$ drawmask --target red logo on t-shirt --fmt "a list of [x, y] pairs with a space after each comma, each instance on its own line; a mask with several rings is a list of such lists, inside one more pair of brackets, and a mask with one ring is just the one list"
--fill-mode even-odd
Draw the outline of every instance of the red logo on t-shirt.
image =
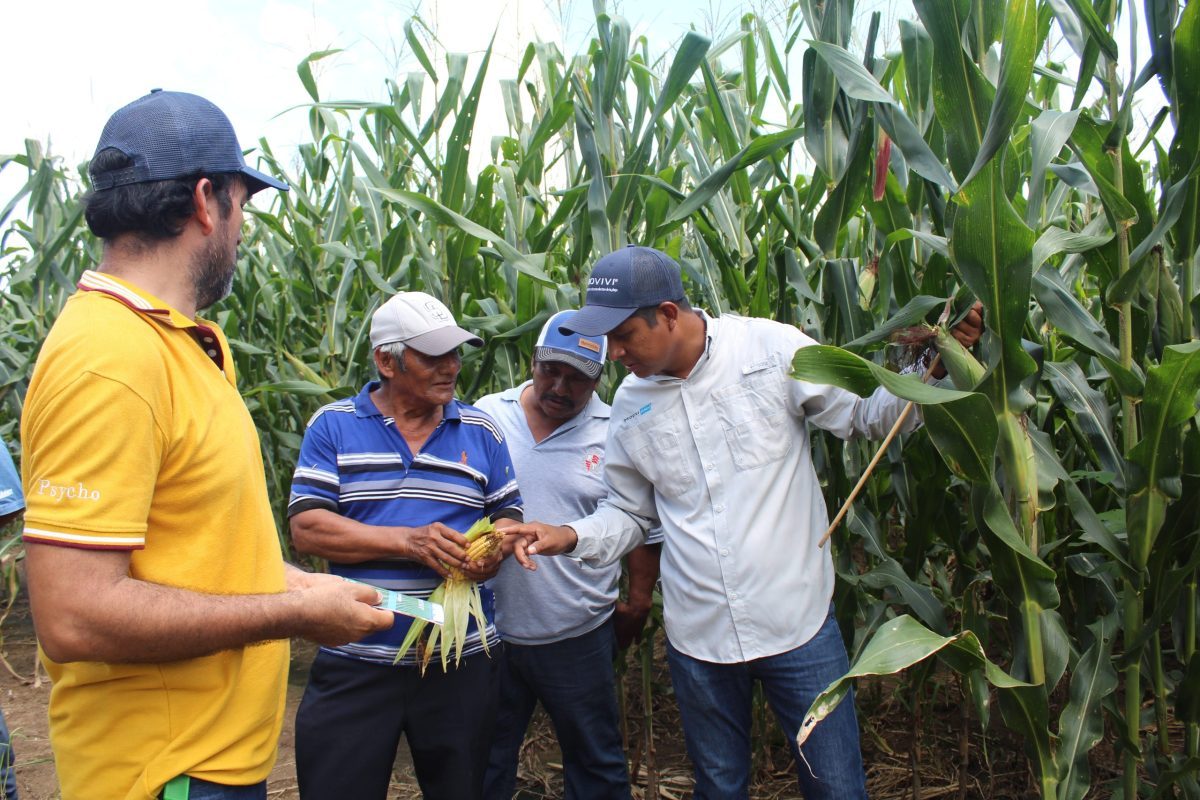
[[584, 458], [584, 464], [585, 468], [589, 473], [595, 470], [599, 467], [601, 459], [599, 453], [593, 453]]

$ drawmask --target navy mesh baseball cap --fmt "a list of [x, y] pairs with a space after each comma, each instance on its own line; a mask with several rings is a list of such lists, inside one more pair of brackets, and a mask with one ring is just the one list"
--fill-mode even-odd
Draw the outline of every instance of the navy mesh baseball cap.
[[232, 125], [227, 116], [212, 102], [193, 94], [156, 89], [115, 112], [105, 125], [95, 152], [113, 148], [132, 159], [132, 165], [124, 169], [96, 173], [89, 170], [94, 189], [100, 191], [124, 185], [175, 179], [200, 174], [241, 173], [250, 193], [269, 187], [287, 191], [288, 185], [247, 166]]
[[606, 255], [597, 261], [589, 277], [585, 304], [567, 324], [560, 325], [560, 331], [595, 336], [607, 334], [620, 325], [638, 309], [669, 301], [675, 302], [684, 298], [680, 266], [662, 251], [642, 246], [630, 245]]

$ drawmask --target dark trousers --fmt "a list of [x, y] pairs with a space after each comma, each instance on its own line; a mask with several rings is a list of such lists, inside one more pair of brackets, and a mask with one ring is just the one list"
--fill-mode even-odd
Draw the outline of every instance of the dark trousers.
[[506, 643], [501, 671], [500, 698], [495, 737], [488, 765], [484, 796], [488, 800], [512, 800], [520, 750], [536, 702], [540, 701], [551, 719], [562, 751], [566, 800], [627, 800], [631, 796], [626, 758], [621, 742], [613, 665], [615, 643], [611, 619], [597, 629], [575, 638], [544, 645], [523, 646]]
[[480, 796], [494, 724], [498, 679], [497, 662], [484, 653], [464, 658], [459, 666], [443, 673], [440, 664], [431, 663], [423, 678], [417, 668], [373, 664], [320, 652], [314, 661], [296, 719], [296, 761], [300, 796], [306, 800], [385, 800], [401, 734], [406, 737], [421, 790], [426, 800], [471, 800]]

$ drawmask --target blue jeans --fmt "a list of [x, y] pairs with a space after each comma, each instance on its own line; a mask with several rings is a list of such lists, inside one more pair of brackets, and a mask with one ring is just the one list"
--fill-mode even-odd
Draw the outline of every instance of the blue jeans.
[[[250, 785], [237, 786], [218, 784], [191, 777], [189, 779], [188, 800], [266, 800], [267, 795], [265, 781]], [[160, 794], [160, 798], [166, 795], [164, 789], [164, 794]]]
[[18, 800], [14, 766], [14, 756], [7, 724], [2, 712], [0, 712], [0, 793], [0, 800]]
[[807, 800], [864, 800], [867, 796], [852, 691], [832, 714], [815, 727], [800, 756], [794, 738], [811, 703], [820, 692], [848, 670], [848, 659], [838, 626], [831, 614], [816, 635], [808, 642], [791, 651], [746, 662], [730, 664], [710, 663], [686, 656], [668, 644], [669, 670], [680, 710], [687, 750], [695, 769], [694, 800], [731, 800], [748, 798], [752, 683], [761, 680], [768, 702], [787, 738], [796, 764], [800, 789]]
[[621, 738], [614, 677], [615, 641], [611, 618], [600, 627], [580, 636], [546, 645], [524, 646], [505, 643], [505, 656], [501, 665], [500, 696], [495, 733], [485, 780], [484, 800], [511, 800], [514, 790], [520, 749], [536, 702], [540, 701], [550, 717], [562, 751], [566, 800], [628, 800], [631, 796], [627, 764]]

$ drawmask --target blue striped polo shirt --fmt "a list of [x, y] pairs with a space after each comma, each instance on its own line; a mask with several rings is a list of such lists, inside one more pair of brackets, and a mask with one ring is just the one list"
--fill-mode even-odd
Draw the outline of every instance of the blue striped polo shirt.
[[[312, 509], [325, 509], [368, 525], [416, 527], [438, 522], [463, 532], [482, 516], [520, 518], [522, 503], [508, 449], [498, 425], [486, 414], [456, 399], [443, 407], [443, 419], [414, 457], [391, 417], [384, 416], [369, 397], [380, 383], [370, 382], [355, 396], [322, 406], [309, 421], [292, 483], [288, 516]], [[359, 563], [330, 563], [331, 573], [423, 598], [428, 596], [441, 581], [440, 576], [422, 563], [392, 558]], [[412, 620], [398, 614], [394, 628], [337, 648], [321, 648], [334, 654], [377, 663], [392, 664]], [[489, 647], [499, 641], [494, 624], [494, 600], [491, 590], [481, 588]], [[464, 657], [484, 650], [475, 621], [471, 620], [463, 650]], [[399, 663], [416, 664], [415, 647]]]

